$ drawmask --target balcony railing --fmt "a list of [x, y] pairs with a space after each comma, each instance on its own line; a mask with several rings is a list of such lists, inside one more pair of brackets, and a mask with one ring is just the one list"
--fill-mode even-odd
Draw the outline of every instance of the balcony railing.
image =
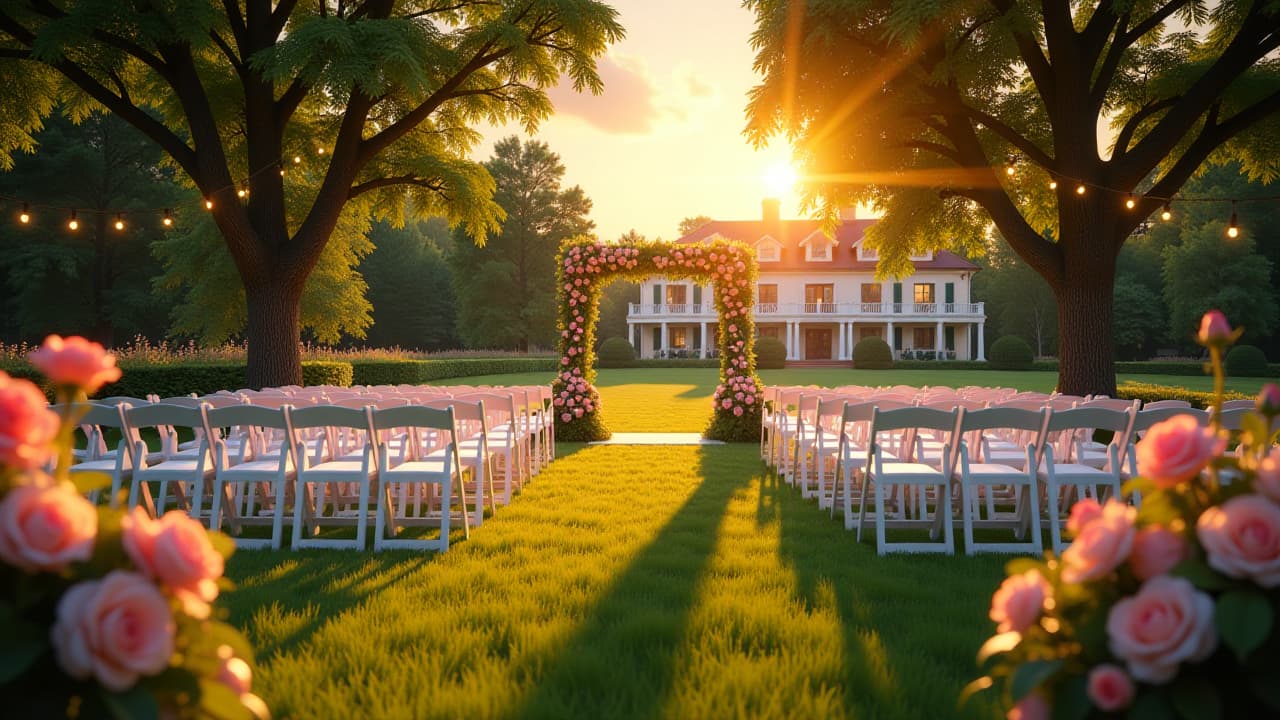
[[[952, 316], [983, 316], [985, 303], [811, 303], [757, 303], [755, 311], [758, 316], [791, 316], [898, 317], [923, 317], [938, 318]], [[628, 316], [632, 318], [647, 317], [697, 316], [714, 317], [716, 308], [711, 304], [648, 304], [630, 303]]]

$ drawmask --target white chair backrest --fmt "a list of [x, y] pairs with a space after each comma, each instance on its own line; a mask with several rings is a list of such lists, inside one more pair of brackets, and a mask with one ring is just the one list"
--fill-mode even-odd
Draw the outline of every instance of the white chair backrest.
[[1192, 406], [1190, 402], [1183, 400], [1169, 399], [1150, 402], [1142, 405], [1141, 410], [1145, 411], [1169, 408], [1191, 408]]
[[1208, 426], [1209, 412], [1189, 407], [1174, 407], [1153, 408], [1144, 408], [1136, 414], [1131, 434], [1139, 438], [1154, 425], [1177, 416], [1185, 415], [1194, 417], [1201, 426]]
[[1251, 410], [1256, 408], [1256, 402], [1254, 399], [1235, 399], [1223, 401], [1222, 407], [1224, 411], [1231, 410]]

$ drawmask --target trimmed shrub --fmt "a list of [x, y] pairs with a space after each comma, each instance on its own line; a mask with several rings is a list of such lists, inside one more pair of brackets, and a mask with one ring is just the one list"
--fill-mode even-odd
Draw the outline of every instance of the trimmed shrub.
[[1006, 335], [996, 340], [990, 347], [988, 351], [989, 363], [993, 369], [1015, 370], [1028, 370], [1034, 368], [1034, 356], [1031, 347], [1023, 338], [1013, 335]]
[[758, 369], [781, 369], [785, 367], [786, 355], [786, 347], [779, 339], [770, 337], [762, 337], [757, 340], [755, 347], [756, 357], [756, 365]]
[[353, 368], [350, 362], [330, 361], [304, 361], [302, 366], [303, 384], [307, 386], [324, 385], [332, 385], [346, 387], [353, 385]]
[[[1191, 390], [1187, 388], [1126, 381], [1118, 385], [1116, 397], [1128, 400], [1138, 399], [1145, 403], [1163, 400], [1183, 400], [1189, 402], [1195, 407], [1203, 409], [1212, 405], [1214, 396], [1212, 392]], [[1227, 391], [1224, 395], [1224, 399], [1228, 400], [1237, 399], [1249, 399], [1253, 396], [1233, 391]]]
[[556, 368], [556, 358], [544, 357], [537, 358], [510, 357], [506, 358], [474, 359], [365, 361], [357, 361], [350, 363], [353, 369], [353, 385], [378, 385], [423, 384], [438, 380], [486, 375], [534, 372], [553, 372]]
[[597, 367], [625, 367], [637, 358], [635, 350], [626, 338], [615, 336], [605, 339], [601, 344], [597, 353]]
[[1266, 356], [1260, 348], [1252, 345], [1236, 345], [1228, 352], [1224, 361], [1224, 370], [1228, 376], [1237, 377], [1264, 377], [1268, 375], [1269, 369]]
[[858, 369], [890, 369], [894, 367], [893, 354], [891, 349], [886, 341], [878, 337], [865, 337], [855, 345], [853, 353], [853, 368]]

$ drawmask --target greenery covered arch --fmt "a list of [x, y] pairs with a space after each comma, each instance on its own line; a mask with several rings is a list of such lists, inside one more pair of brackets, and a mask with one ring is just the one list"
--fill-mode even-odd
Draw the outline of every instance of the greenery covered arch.
[[558, 440], [589, 441], [608, 439], [611, 435], [602, 418], [600, 398], [595, 386], [595, 339], [599, 300], [604, 287], [616, 279], [640, 280], [653, 275], [712, 282], [719, 319], [718, 343], [721, 379], [714, 396], [714, 412], [704, 437], [727, 441], [753, 441], [759, 437], [763, 388], [755, 372], [754, 333], [754, 292], [758, 270], [753, 250], [743, 244], [720, 239], [704, 244], [684, 245], [656, 242], [605, 243], [588, 238], [567, 239], [560, 247], [557, 266], [560, 348], [559, 372], [552, 388]]

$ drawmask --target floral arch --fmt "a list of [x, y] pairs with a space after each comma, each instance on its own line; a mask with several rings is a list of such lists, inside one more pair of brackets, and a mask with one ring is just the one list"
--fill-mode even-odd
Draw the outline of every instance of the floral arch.
[[559, 372], [553, 386], [557, 440], [586, 441], [609, 439], [610, 433], [603, 420], [599, 395], [595, 387], [595, 340], [599, 300], [604, 287], [616, 279], [638, 280], [655, 274], [677, 279], [711, 280], [719, 318], [718, 345], [720, 361], [720, 382], [714, 396], [714, 411], [704, 437], [727, 441], [750, 441], [758, 439], [761, 416], [761, 384], [755, 372], [753, 296], [758, 269], [753, 250], [744, 244], [721, 239], [698, 245], [678, 245], [656, 242], [607, 243], [582, 238], [565, 241], [560, 248], [557, 266], [560, 348]]

